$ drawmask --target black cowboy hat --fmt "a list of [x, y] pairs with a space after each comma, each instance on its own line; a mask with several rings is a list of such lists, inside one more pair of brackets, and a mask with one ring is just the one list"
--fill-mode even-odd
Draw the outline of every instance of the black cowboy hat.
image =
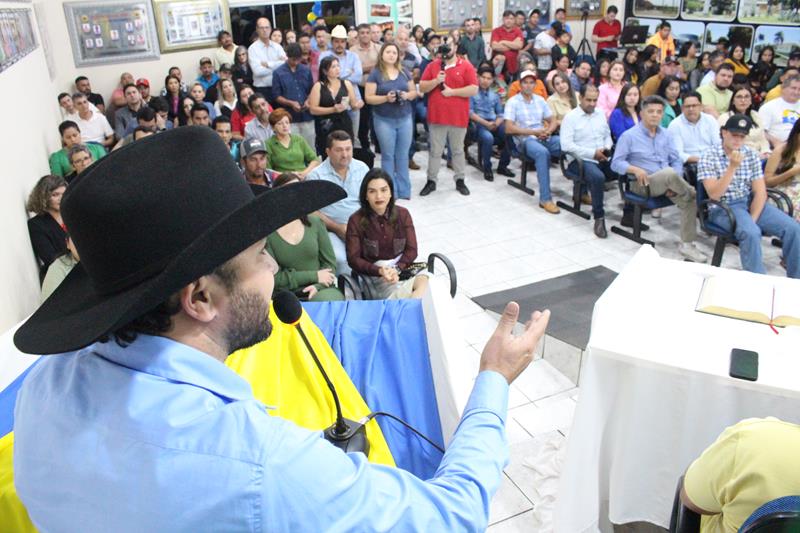
[[110, 154], [92, 165], [70, 185], [62, 201], [62, 215], [81, 260], [56, 290], [16, 332], [14, 342], [22, 352], [45, 355], [76, 350], [123, 326], [157, 306], [182, 287], [213, 270], [286, 223], [344, 198], [347, 194], [339, 187], [329, 182], [302, 182], [254, 195], [230, 156], [228, 148], [214, 131], [207, 127], [192, 126], [179, 128], [140, 140]]

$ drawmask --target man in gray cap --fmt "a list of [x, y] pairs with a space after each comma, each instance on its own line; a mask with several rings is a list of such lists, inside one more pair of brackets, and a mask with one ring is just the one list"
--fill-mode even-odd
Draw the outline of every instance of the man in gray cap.
[[250, 138], [242, 141], [240, 148], [242, 156], [242, 162], [243, 174], [247, 182], [251, 184], [269, 187], [273, 186], [271, 176], [267, 170], [267, 161], [266, 150], [264, 142], [255, 138]]

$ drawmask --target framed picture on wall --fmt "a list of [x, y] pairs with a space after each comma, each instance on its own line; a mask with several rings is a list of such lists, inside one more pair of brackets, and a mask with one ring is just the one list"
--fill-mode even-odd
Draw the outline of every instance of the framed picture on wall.
[[726, 38], [730, 44], [741, 44], [745, 50], [745, 61], [749, 61], [754, 34], [753, 27], [748, 25], [727, 24], [717, 23], [711, 23], [706, 25], [706, 33], [704, 43], [703, 51], [711, 52], [716, 48], [716, 44], [721, 37]]
[[787, 25], [792, 25], [796, 27], [800, 22], [800, 10], [795, 0], [773, 0], [769, 1], [761, 0], [740, 0], [739, 10], [738, 14], [740, 22], [762, 24]]
[[780, 26], [769, 26], [763, 25], [757, 27], [753, 45], [751, 57], [755, 60], [759, 55], [762, 49], [770, 45], [775, 51], [774, 63], [779, 66], [786, 66], [790, 53], [795, 50], [800, 49], [800, 28], [796, 26], [792, 27]]
[[159, 57], [152, 9], [149, 1], [113, 0], [70, 2], [64, 4], [65, 15], [76, 67], [155, 59]]
[[736, 17], [739, 0], [683, 0], [681, 14], [682, 18], [689, 20], [717, 21], [728, 22], [732, 22]]
[[156, 24], [160, 48], [163, 53], [216, 46], [218, 32], [223, 29], [230, 31], [230, 25], [229, 12], [227, 0], [153, 0]]
[[678, 17], [680, 10], [680, 0], [633, 0], [633, 15], [636, 17], [649, 17], [663, 19], [674, 19]]
[[567, 19], [582, 19], [584, 11], [586, 12], [589, 19], [598, 19], [603, 17], [605, 13], [605, 0], [566, 0], [564, 3], [564, 7]]
[[38, 46], [35, 30], [33, 26], [30, 9], [0, 9], [0, 72], [4, 71], [21, 59], [35, 50]]
[[550, 25], [550, 14], [551, 4], [550, 0], [505, 0], [504, 10], [521, 11], [525, 12], [527, 18], [534, 9], [538, 9], [540, 12], [538, 27], [543, 31]]
[[492, 30], [492, 0], [433, 0], [433, 22], [432, 26], [436, 31], [449, 30], [461, 27], [465, 19], [478, 17], [482, 22], [482, 28], [486, 30]]

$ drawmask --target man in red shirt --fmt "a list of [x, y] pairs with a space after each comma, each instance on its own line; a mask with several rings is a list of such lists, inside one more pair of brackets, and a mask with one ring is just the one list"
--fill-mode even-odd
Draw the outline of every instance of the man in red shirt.
[[596, 43], [596, 50], [599, 58], [601, 51], [607, 48], [614, 48], [618, 47], [618, 38], [622, 31], [620, 22], [616, 18], [618, 10], [614, 5], [608, 7], [605, 17], [596, 23], [593, 30], [591, 38], [592, 42]]
[[504, 53], [506, 69], [509, 74], [514, 74], [518, 71], [517, 59], [518, 53], [524, 46], [524, 36], [521, 29], [517, 26], [514, 12], [510, 10], [506, 10], [503, 14], [503, 25], [493, 30], [491, 36], [491, 47], [492, 51], [499, 51]]
[[[423, 73], [419, 84], [421, 92], [428, 95], [427, 119], [429, 124], [429, 160], [427, 172], [427, 181], [419, 196], [426, 196], [436, 189], [437, 176], [441, 165], [441, 156], [447, 140], [452, 152], [452, 158], [456, 188], [461, 195], [470, 195], [469, 190], [464, 182], [466, 164], [464, 148], [464, 139], [469, 120], [470, 97], [478, 92], [478, 84], [476, 71], [469, 61], [459, 58], [451, 44], [443, 53], [437, 52], [437, 58], [430, 62]], [[512, 12], [511, 20], [515, 19]]]

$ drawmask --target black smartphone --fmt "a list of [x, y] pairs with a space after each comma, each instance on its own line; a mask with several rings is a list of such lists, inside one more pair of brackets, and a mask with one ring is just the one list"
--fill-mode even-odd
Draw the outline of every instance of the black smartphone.
[[730, 368], [729, 375], [734, 378], [756, 381], [758, 377], [758, 353], [754, 351], [733, 348], [731, 352], [730, 363]]

